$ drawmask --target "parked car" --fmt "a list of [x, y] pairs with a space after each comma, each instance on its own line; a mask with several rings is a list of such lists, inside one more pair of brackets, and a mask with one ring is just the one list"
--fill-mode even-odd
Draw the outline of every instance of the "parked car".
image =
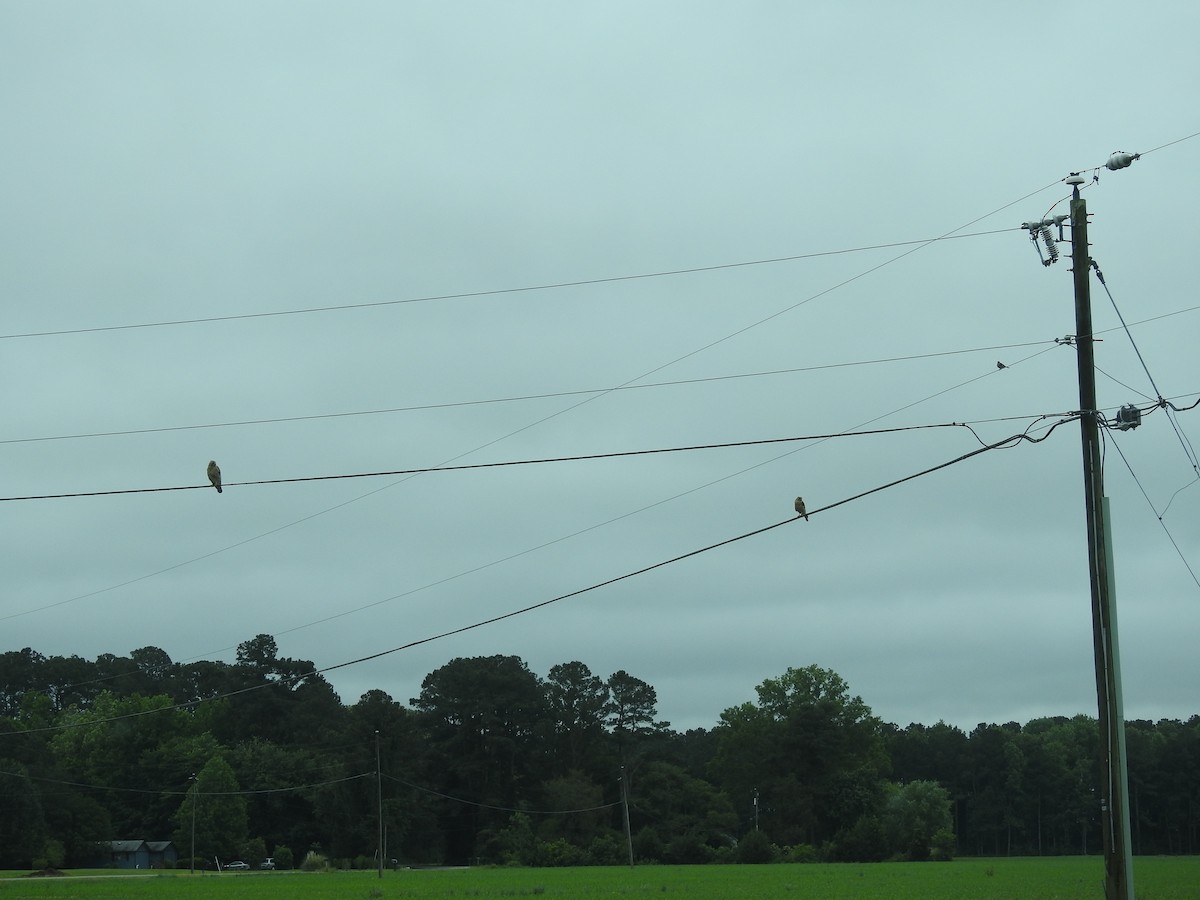
[[267, 858], [259, 864], [259, 868], [265, 870], [274, 870], [276, 866], [273, 858]]
[[239, 861], [233, 861], [225, 864], [224, 868], [228, 870], [245, 870], [250, 868], [249, 864], [243, 861], [237, 860]]

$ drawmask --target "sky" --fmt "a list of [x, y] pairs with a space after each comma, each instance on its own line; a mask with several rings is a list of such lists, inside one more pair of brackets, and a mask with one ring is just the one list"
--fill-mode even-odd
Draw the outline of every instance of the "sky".
[[[1200, 397], [1193, 202], [1200, 190], [1195, 3], [955, 4], [615, 3], [14, 2], [0, 4], [0, 572], [0, 649], [87, 657], [159, 646], [175, 660], [233, 659], [239, 642], [272, 633], [283, 656], [314, 661], [348, 705], [375, 688], [407, 705], [427, 674], [459, 656], [518, 655], [538, 674], [576, 659], [603, 677], [622, 669], [656, 687], [659, 715], [678, 730], [711, 726], [764, 680], [812, 663], [836, 671], [883, 721], [961, 726], [1097, 712], [1080, 434], [1071, 261], [1044, 266], [1021, 223], [1069, 212], [1068, 174], [1084, 174], [1091, 251], [1112, 296], [1092, 277], [1098, 404], [1108, 417], [1128, 402], [1147, 410], [1140, 429], [1104, 433], [1126, 718], [1187, 718], [1200, 712], [1200, 489], [1195, 459], [1200, 409], [1167, 414], [1157, 397], [1187, 407]], [[1038, 438], [924, 473], [983, 446], [1022, 433]], [[1145, 154], [1120, 172], [1102, 168], [1116, 150]], [[206, 487], [209, 458], [223, 470], [223, 494]], [[460, 470], [311, 480], [452, 465]]]

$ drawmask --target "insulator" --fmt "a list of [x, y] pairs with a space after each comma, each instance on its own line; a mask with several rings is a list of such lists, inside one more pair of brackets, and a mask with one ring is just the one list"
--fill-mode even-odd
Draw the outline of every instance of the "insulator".
[[1047, 253], [1050, 260], [1044, 264], [1049, 265], [1058, 260], [1059, 256], [1059, 251], [1052, 235], [1048, 227], [1043, 224], [1038, 229], [1046, 247]]
[[1105, 168], [1113, 171], [1127, 167], [1131, 165], [1132, 161], [1138, 158], [1139, 154], [1130, 154], [1123, 151], [1117, 151], [1113, 153], [1105, 164]]

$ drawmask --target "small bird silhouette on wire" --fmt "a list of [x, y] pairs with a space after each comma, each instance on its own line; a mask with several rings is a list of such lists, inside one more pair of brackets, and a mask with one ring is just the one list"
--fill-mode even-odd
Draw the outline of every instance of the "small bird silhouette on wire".
[[798, 496], [795, 500], [794, 505], [795, 511], [807, 521], [809, 517], [806, 511], [805, 503], [802, 498]]
[[1000, 361], [996, 362], [997, 369], [1001, 370], [1007, 368], [1007, 366]]
[[222, 493], [222, 482], [221, 471], [215, 461], [210, 460], [207, 467], [207, 474], [208, 478], [218, 493]]

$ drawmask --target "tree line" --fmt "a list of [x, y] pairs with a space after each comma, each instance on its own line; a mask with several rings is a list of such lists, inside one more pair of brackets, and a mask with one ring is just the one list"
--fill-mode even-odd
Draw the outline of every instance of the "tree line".
[[[94, 659], [42, 655], [28, 648], [0, 654], [0, 868], [95, 864], [98, 842], [119, 839], [173, 840], [182, 856], [200, 860], [274, 857], [283, 866], [322, 856], [344, 865], [373, 866], [382, 828], [387, 857], [405, 863], [627, 864], [630, 860], [676, 863], [950, 858], [955, 852], [973, 855], [1086, 854], [1100, 850], [1098, 730], [1095, 718], [1082, 715], [978, 726], [969, 733], [942, 722], [901, 727], [881, 721], [836, 673], [812, 664], [763, 681], [752, 699], [722, 712], [713, 728], [678, 732], [659, 719], [654, 686], [623, 670], [602, 677], [579, 661], [564, 662], [540, 677], [517, 656], [458, 657], [429, 674], [408, 706], [375, 689], [346, 706], [310, 661], [281, 657], [273, 637], [260, 635], [239, 645], [235, 662], [175, 662], [156, 646]], [[1134, 853], [1200, 853], [1200, 715], [1187, 720], [1126, 724]]]

